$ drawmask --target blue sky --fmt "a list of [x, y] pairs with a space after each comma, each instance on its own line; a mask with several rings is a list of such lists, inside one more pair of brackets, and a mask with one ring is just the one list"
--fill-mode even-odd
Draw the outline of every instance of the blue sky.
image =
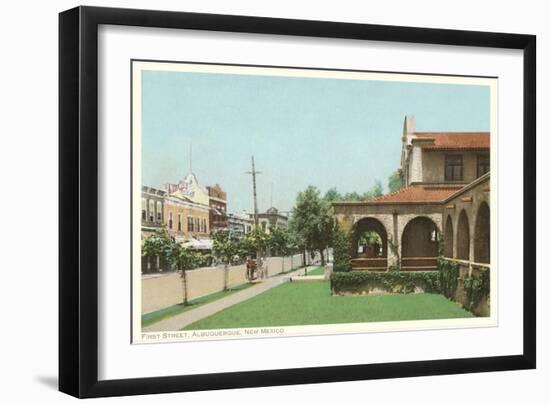
[[378, 178], [386, 188], [388, 176], [399, 166], [403, 120], [406, 115], [415, 115], [418, 131], [489, 131], [490, 94], [488, 86], [460, 85], [308, 78], [155, 71], [143, 71], [142, 77], [142, 180], [145, 185], [160, 186], [167, 182], [176, 182], [189, 172], [189, 146], [192, 145], [192, 169], [202, 186], [219, 183], [228, 194], [228, 211], [252, 210], [251, 177], [244, 173], [249, 170], [251, 155], [255, 156], [257, 170], [262, 172], [258, 177], [258, 199], [260, 212], [272, 205], [282, 210], [289, 210], [293, 206], [297, 192], [313, 184], [323, 192], [334, 186], [342, 193], [367, 191]]

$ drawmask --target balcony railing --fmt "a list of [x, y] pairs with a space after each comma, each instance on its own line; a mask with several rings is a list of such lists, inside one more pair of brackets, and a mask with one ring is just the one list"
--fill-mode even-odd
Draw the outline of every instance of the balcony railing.
[[472, 268], [481, 269], [490, 269], [491, 265], [488, 263], [482, 263], [471, 261], [460, 259], [454, 258], [444, 257], [446, 260], [453, 261], [463, 266], [471, 266]]
[[154, 221], [147, 220], [143, 220], [142, 218], [141, 225], [144, 227], [161, 227], [162, 223], [161, 221], [157, 221], [153, 220]]
[[387, 257], [381, 257], [377, 258], [355, 258], [351, 260], [352, 270], [365, 271], [386, 271], [388, 263]]
[[401, 261], [401, 270], [413, 271], [437, 270], [438, 266], [437, 257], [403, 257]]

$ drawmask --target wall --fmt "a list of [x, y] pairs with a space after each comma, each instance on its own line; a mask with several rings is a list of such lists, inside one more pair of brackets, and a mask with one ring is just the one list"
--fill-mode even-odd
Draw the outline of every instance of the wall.
[[[1, 101], [9, 112], [2, 115], [3, 132], [0, 165], [4, 190], [22, 195], [27, 193], [31, 184], [34, 195], [41, 195], [41, 211], [49, 213], [35, 215], [35, 229], [47, 229], [48, 237], [39, 237], [29, 254], [29, 233], [29, 227], [21, 224], [21, 215], [5, 215], [2, 239], [5, 250], [10, 251], [3, 259], [4, 276], [0, 286], [0, 300], [4, 309], [0, 372], [6, 381], [2, 392], [6, 402], [75, 403], [74, 399], [57, 392], [57, 260], [57, 146], [57, 12], [83, 3], [75, 0], [44, 2], [30, 0], [25, 2], [6, 2], [2, 8], [4, 20], [0, 26], [4, 62], [0, 66]], [[282, 0], [259, 2], [251, 0], [190, 0], [186, 1], [158, 0], [154, 3], [143, 0], [87, 0], [88, 5], [142, 8], [309, 19], [507, 32], [536, 33], [538, 45], [538, 88], [539, 134], [550, 134], [550, 121], [542, 113], [550, 109], [550, 62], [550, 33], [545, 2], [530, 0], [520, 2], [484, 1], [465, 1], [451, 11], [448, 4], [436, 0], [368, 2], [345, 0], [331, 2]], [[263, 404], [300, 402], [333, 403], [345, 397], [362, 397], [367, 392], [371, 402], [388, 400], [427, 404], [434, 403], [462, 404], [469, 399], [464, 395], [470, 393], [472, 402], [500, 403], [525, 401], [526, 397], [545, 397], [550, 376], [550, 343], [539, 343], [538, 370], [516, 371], [318, 384], [129, 397], [96, 401], [112, 403], [166, 403], [259, 402]], [[538, 239], [539, 251], [550, 244], [550, 232], [544, 231], [550, 224], [550, 210], [544, 208], [544, 201], [550, 200], [550, 187], [545, 186], [550, 172], [544, 156], [550, 148], [550, 137], [542, 135], [538, 140]], [[538, 274], [538, 329], [539, 341], [550, 341], [550, 293], [541, 293], [550, 280], [550, 271], [540, 270]], [[18, 212], [36, 212], [36, 198], [19, 198]], [[4, 198], [0, 203], [4, 212], [11, 211], [12, 198]], [[25, 299], [20, 291], [22, 276], [27, 275]], [[387, 167], [398, 165], [398, 159]], [[305, 338], [296, 338], [297, 344]]]
[[[181, 274], [172, 272], [170, 273], [146, 275], [142, 276], [142, 312], [147, 313], [183, 302], [183, 292]], [[224, 282], [224, 266], [195, 269], [187, 272], [188, 292], [188, 301], [223, 290]], [[301, 255], [295, 255], [291, 257], [268, 257], [265, 261], [268, 276], [273, 276], [301, 266], [303, 260]], [[246, 264], [229, 267], [228, 288], [246, 283]]]
[[487, 153], [474, 152], [470, 151], [447, 151], [443, 152], [429, 151], [423, 151], [423, 159], [422, 164], [423, 176], [422, 181], [426, 183], [438, 183], [445, 182], [445, 155], [463, 155], [463, 180], [458, 182], [469, 183], [477, 178], [477, 161], [478, 155], [486, 155]]
[[[164, 223], [169, 234], [175, 237], [182, 237], [196, 236], [205, 237], [209, 234], [210, 226], [210, 220], [208, 207], [193, 207], [191, 204], [177, 201], [177, 199], [168, 197], [165, 201], [164, 206]], [[200, 221], [206, 220], [206, 227], [205, 231], [197, 231], [196, 218], [199, 218]], [[193, 232], [188, 231], [188, 217], [193, 218]], [[178, 215], [181, 215], [181, 231], [178, 231]], [[173, 223], [172, 228], [169, 227], [170, 212], [172, 213]], [[203, 228], [202, 223], [200, 228]]]
[[[459, 276], [458, 281], [457, 288], [454, 295], [454, 300], [459, 303], [463, 305], [468, 304], [468, 299], [466, 291], [464, 287], [464, 281], [471, 273], [474, 277], [479, 275], [479, 269], [475, 268], [470, 268], [470, 265], [466, 262], [464, 263], [459, 263]], [[484, 317], [490, 316], [490, 297], [486, 295], [481, 297], [479, 302], [469, 309], [476, 315]]]
[[453, 257], [458, 257], [459, 218], [462, 211], [464, 211], [466, 215], [468, 223], [469, 244], [468, 251], [468, 256], [470, 261], [474, 261], [475, 224], [478, 211], [482, 203], [484, 202], [491, 206], [489, 189], [490, 189], [490, 179], [482, 180], [479, 183], [448, 201], [443, 210], [443, 223], [447, 226], [449, 216], [451, 218], [453, 231]]

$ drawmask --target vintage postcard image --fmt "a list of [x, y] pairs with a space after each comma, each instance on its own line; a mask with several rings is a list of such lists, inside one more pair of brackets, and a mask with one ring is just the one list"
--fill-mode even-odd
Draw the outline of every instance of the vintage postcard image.
[[496, 196], [497, 176], [497, 78], [231, 65], [132, 60], [132, 342], [149, 343], [237, 338], [251, 338], [497, 326]]

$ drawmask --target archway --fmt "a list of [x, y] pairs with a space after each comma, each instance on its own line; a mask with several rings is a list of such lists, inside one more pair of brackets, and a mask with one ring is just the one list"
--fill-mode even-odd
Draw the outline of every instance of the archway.
[[452, 220], [451, 215], [448, 215], [446, 221], [445, 225], [444, 240], [444, 256], [450, 258], [454, 258], [454, 254], [453, 250], [454, 244], [454, 237]]
[[352, 233], [351, 248], [352, 266], [354, 269], [377, 270], [384, 270], [387, 268], [388, 240], [387, 232], [384, 225], [377, 219], [370, 217], [359, 220], [354, 226]]
[[459, 216], [457, 231], [457, 258], [463, 260], [469, 260], [470, 242], [470, 238], [469, 223], [467, 215], [465, 211], [466, 210], [462, 210]]
[[426, 217], [416, 217], [407, 223], [403, 232], [402, 241], [402, 257], [438, 257], [438, 244], [439, 238], [437, 226], [432, 220]]
[[475, 223], [474, 236], [474, 261], [480, 263], [490, 263], [490, 212], [488, 204], [486, 202], [482, 202], [478, 210]]

